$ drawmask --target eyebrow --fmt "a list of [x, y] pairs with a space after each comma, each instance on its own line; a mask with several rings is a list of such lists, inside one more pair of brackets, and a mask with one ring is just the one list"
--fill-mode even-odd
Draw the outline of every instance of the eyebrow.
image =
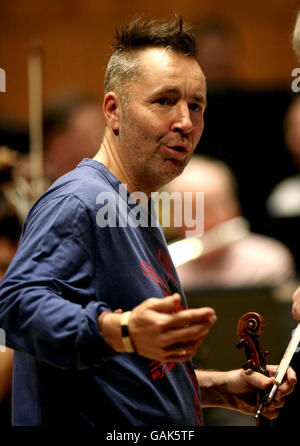
[[207, 100], [205, 96], [201, 93], [196, 93], [193, 95], [193, 99], [195, 99], [197, 101], [206, 105], [207, 104]]
[[[180, 91], [176, 88], [171, 87], [167, 87], [161, 89], [154, 93], [157, 95], [160, 94], [180, 94]], [[207, 102], [206, 96], [201, 93], [196, 93], [191, 97], [195, 100], [200, 103], [202, 103], [206, 106]]]

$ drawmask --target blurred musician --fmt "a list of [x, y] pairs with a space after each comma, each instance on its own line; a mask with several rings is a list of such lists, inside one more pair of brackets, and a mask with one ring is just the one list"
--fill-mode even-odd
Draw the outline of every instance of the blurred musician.
[[[185, 289], [201, 287], [233, 287], [255, 285], [272, 285], [293, 277], [294, 267], [292, 255], [284, 245], [276, 240], [259, 234], [255, 234], [241, 228], [241, 236], [234, 232], [240, 230], [237, 219], [241, 214], [240, 204], [237, 195], [237, 185], [233, 173], [226, 164], [221, 161], [195, 155], [181, 175], [171, 182], [168, 186], [168, 191], [178, 191], [182, 194], [187, 191], [192, 192], [195, 200], [196, 192], [204, 192], [204, 234], [201, 238], [205, 246], [207, 238], [213, 246], [209, 253], [204, 253], [197, 258], [177, 268], [180, 279]], [[232, 224], [227, 231], [224, 240], [219, 239], [223, 223]], [[184, 226], [180, 228], [173, 228], [178, 238], [183, 238], [187, 228]]]

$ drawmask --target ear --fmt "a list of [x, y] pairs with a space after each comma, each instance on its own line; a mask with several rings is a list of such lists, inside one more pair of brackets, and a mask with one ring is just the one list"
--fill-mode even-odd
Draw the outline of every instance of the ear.
[[120, 101], [116, 94], [114, 92], [110, 92], [105, 95], [105, 96], [103, 104], [103, 111], [109, 126], [117, 136], [119, 132], [120, 122], [120, 111], [121, 113], [120, 105]]

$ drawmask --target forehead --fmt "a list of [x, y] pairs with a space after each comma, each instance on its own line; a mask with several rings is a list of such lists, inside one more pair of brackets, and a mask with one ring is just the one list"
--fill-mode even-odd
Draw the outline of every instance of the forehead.
[[145, 50], [141, 54], [141, 82], [147, 84], [147, 88], [155, 89], [159, 90], [165, 88], [171, 90], [182, 89], [189, 94], [197, 93], [201, 96], [206, 96], [206, 84], [205, 77], [198, 63], [193, 57], [184, 55], [183, 53], [172, 52], [161, 48], [150, 48]]

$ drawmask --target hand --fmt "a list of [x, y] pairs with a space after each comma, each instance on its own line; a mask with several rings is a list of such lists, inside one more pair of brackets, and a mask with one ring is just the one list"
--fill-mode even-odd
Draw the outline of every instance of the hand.
[[164, 299], [152, 298], [148, 299], [134, 309], [131, 313], [128, 325], [131, 340], [137, 353], [148, 358], [163, 361], [170, 361], [175, 362], [188, 360], [195, 354], [209, 332], [210, 328], [216, 322], [216, 316], [214, 310], [208, 307], [193, 309], [189, 309], [176, 312], [180, 305], [180, 294], [175, 294]]
[[[204, 401], [204, 406], [209, 407], [217, 406], [239, 411], [248, 414], [255, 414], [257, 410], [257, 390], [260, 389], [266, 392], [269, 390], [274, 382], [274, 375], [278, 366], [266, 366], [271, 377], [267, 377], [250, 369], [246, 370], [240, 369], [227, 372], [211, 372], [214, 374], [209, 382], [206, 376], [200, 373], [198, 379], [200, 386], [204, 386], [204, 391], [201, 390], [203, 396], [206, 401]], [[289, 366], [284, 380], [280, 386], [272, 402], [263, 408], [262, 415], [269, 419], [275, 419], [279, 414], [279, 410], [285, 403], [285, 397], [292, 392], [297, 381], [295, 371]]]
[[292, 297], [293, 302], [292, 311], [292, 315], [294, 319], [300, 322], [300, 287], [298, 287], [294, 293]]
[[[211, 327], [216, 322], [216, 316], [214, 310], [208, 307], [195, 309], [190, 309], [178, 311], [180, 308], [180, 294], [176, 294], [163, 298], [150, 298], [145, 301], [133, 309], [129, 318], [128, 327], [131, 340], [135, 349], [138, 354], [153, 360], [176, 362], [188, 360], [195, 354], [207, 335]], [[102, 321], [102, 332], [106, 340], [111, 347], [118, 352], [124, 352], [121, 336], [120, 318], [120, 314], [112, 313], [107, 313]]]

